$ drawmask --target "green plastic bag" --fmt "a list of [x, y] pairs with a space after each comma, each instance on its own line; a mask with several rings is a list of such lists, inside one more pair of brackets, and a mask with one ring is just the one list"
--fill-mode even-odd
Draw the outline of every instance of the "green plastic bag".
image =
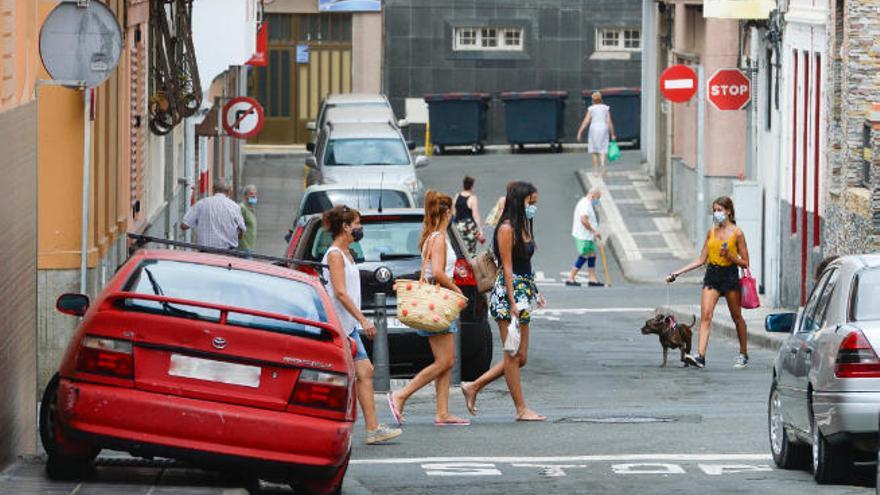
[[608, 160], [613, 162], [618, 160], [621, 155], [620, 149], [616, 141], [617, 140], [611, 140], [608, 147]]

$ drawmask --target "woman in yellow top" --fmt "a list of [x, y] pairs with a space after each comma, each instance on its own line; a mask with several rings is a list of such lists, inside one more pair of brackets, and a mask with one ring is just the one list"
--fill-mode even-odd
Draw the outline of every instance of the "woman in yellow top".
[[713, 219], [714, 225], [708, 232], [699, 258], [667, 277], [667, 283], [674, 282], [677, 277], [706, 264], [701, 300], [701, 317], [699, 335], [698, 354], [685, 356], [686, 362], [699, 368], [704, 367], [712, 318], [718, 299], [724, 296], [736, 327], [740, 349], [734, 368], [745, 368], [748, 363], [747, 340], [747, 327], [742, 315], [739, 268], [749, 269], [749, 255], [745, 237], [742, 231], [736, 226], [734, 204], [728, 196], [717, 198], [713, 203]]

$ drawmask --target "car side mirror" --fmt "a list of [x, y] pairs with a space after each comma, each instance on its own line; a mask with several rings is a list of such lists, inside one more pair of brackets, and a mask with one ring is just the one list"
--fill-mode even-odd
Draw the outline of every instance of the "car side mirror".
[[778, 313], [776, 314], [771, 314], [766, 316], [765, 321], [765, 328], [767, 332], [778, 333], [791, 333], [795, 323], [797, 314], [795, 313]]
[[316, 157], [313, 155], [309, 156], [305, 159], [305, 166], [312, 169], [317, 169], [318, 167]]
[[407, 142], [407, 146], [410, 151], [414, 150], [416, 149], [416, 145], [415, 141], [411, 140], [408, 140]]
[[315, 143], [311, 142], [307, 142], [309, 143], [306, 143], [306, 150], [310, 152], [310, 153], [314, 153], [315, 149]]
[[311, 120], [307, 122], [306, 126], [307, 130], [312, 131], [316, 131], [317, 129], [317, 125], [315, 121], [313, 120]]
[[83, 294], [69, 293], [65, 293], [58, 297], [56, 301], [56, 308], [60, 313], [76, 316], [84, 316], [89, 307], [90, 303], [89, 297]]
[[351, 337], [348, 337], [349, 339], [351, 350], [351, 354], [352, 358], [356, 358], [358, 351], [358, 345], [355, 339]]
[[421, 155], [416, 157], [415, 162], [415, 168], [423, 168], [429, 165], [429, 159], [425, 156]]
[[398, 127], [401, 128], [405, 128], [409, 126], [409, 121], [406, 119], [402, 119], [398, 120]]

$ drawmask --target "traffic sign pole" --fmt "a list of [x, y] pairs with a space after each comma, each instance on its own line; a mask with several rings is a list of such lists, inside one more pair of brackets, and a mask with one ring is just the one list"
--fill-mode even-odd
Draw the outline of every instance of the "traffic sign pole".
[[705, 233], [706, 229], [705, 224], [706, 216], [705, 206], [706, 202], [705, 197], [705, 152], [704, 148], [705, 134], [705, 117], [706, 99], [705, 76], [703, 65], [697, 65], [697, 80], [698, 84], [697, 99], [697, 112], [698, 116], [697, 129], [697, 224], [696, 240], [699, 241]]

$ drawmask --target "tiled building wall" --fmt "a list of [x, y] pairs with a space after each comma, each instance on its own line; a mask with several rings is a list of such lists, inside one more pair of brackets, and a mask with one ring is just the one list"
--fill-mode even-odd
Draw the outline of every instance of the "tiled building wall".
[[[404, 114], [404, 98], [439, 92], [489, 92], [535, 90], [563, 90], [569, 93], [565, 114], [565, 141], [573, 141], [585, 109], [581, 99], [581, 90], [617, 86], [640, 86], [641, 52], [622, 52], [612, 55], [596, 53], [596, 33], [599, 28], [641, 28], [641, 2], [637, 0], [549, 0], [538, 2], [531, 0], [387, 0], [385, 4], [385, 52], [384, 89], [398, 114]], [[507, 26], [524, 28], [524, 49], [521, 53], [475, 52], [453, 52], [453, 26], [471, 26]], [[503, 104], [496, 99], [489, 109], [489, 143], [506, 143]], [[624, 115], [614, 115], [617, 120]]]

